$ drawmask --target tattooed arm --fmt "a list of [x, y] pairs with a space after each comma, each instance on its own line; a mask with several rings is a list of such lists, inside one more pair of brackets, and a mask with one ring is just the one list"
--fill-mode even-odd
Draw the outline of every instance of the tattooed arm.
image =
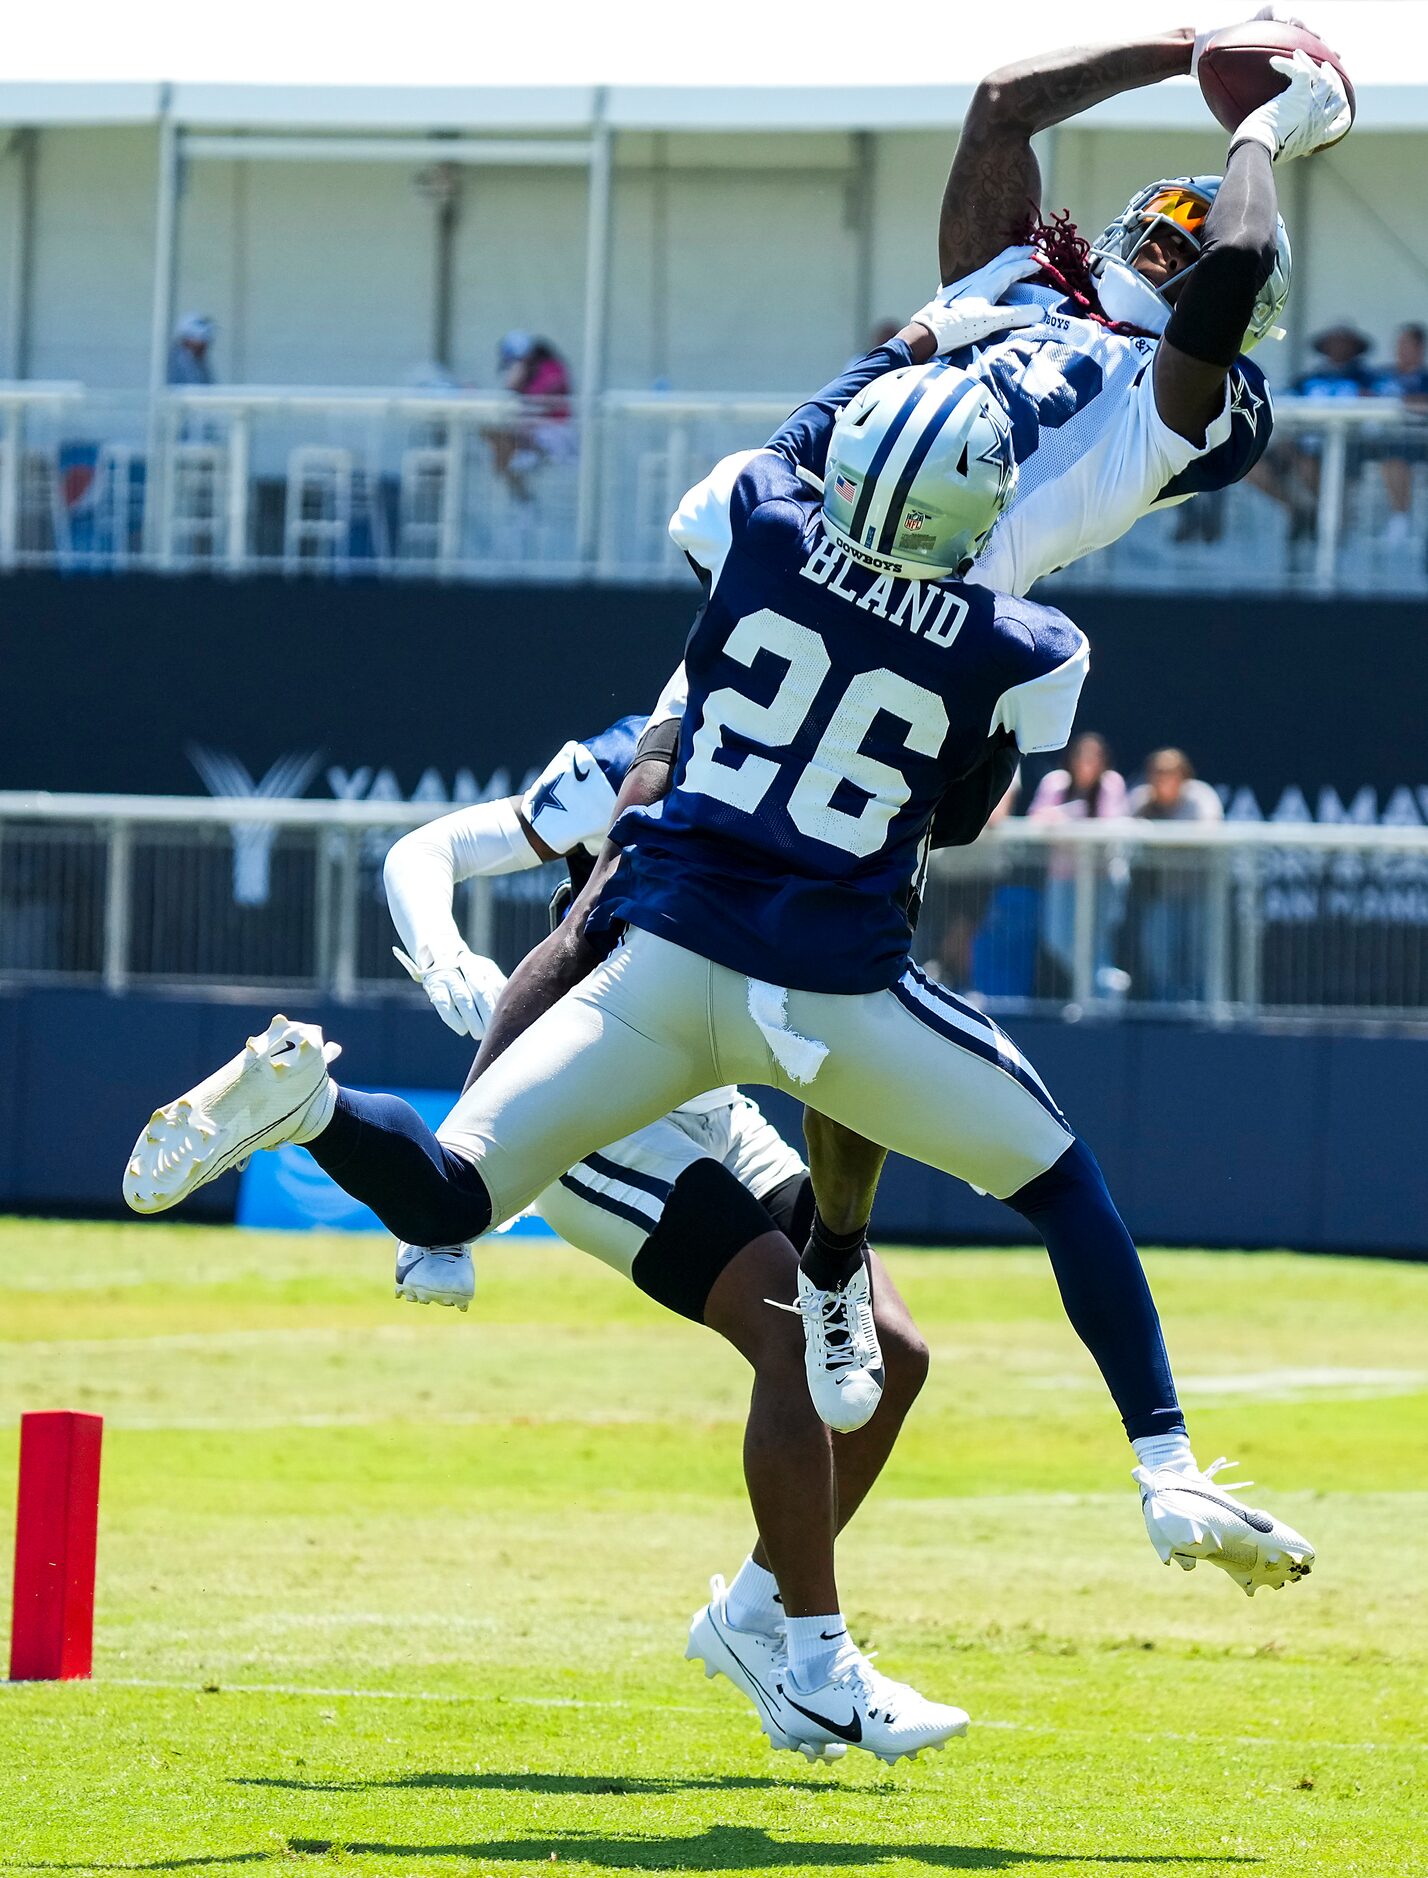
[[1191, 28], [1179, 28], [1139, 42], [1103, 47], [1065, 49], [994, 71], [979, 84], [968, 109], [945, 190], [939, 221], [939, 257], [943, 284], [975, 270], [1017, 238], [1029, 210], [1040, 210], [1040, 176], [1030, 136], [1120, 93], [1189, 71], [1195, 36]]

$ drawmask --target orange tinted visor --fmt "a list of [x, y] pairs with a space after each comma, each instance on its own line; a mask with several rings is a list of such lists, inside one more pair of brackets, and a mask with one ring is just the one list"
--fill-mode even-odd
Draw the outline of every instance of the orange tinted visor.
[[1207, 199], [1201, 195], [1181, 190], [1166, 190], [1154, 197], [1145, 207], [1143, 214], [1146, 221], [1160, 217], [1172, 222], [1198, 243], [1210, 205]]

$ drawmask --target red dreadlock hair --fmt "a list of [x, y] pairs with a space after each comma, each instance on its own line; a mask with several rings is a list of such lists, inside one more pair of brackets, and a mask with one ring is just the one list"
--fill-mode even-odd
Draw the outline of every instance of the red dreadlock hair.
[[1091, 272], [1091, 248], [1089, 242], [1080, 236], [1068, 210], [1052, 213], [1049, 220], [1041, 220], [1035, 204], [1030, 204], [1021, 226], [1009, 236], [1013, 243], [1035, 245], [1047, 258], [1039, 279], [1065, 294], [1082, 310], [1083, 316], [1120, 333], [1153, 335], [1143, 328], [1124, 322], [1111, 321], [1101, 308], [1095, 281]]
[[1068, 210], [1053, 212], [1048, 220], [1041, 219], [1035, 205], [1029, 204], [1026, 216], [1009, 238], [1015, 244], [1032, 244], [1047, 257], [1041, 279], [1075, 301], [1088, 318], [1110, 325], [1101, 309], [1090, 269], [1091, 245], [1078, 232]]

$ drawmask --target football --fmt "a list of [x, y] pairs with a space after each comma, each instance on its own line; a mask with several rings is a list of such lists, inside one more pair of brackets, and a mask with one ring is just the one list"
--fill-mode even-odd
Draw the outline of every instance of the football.
[[1350, 109], [1350, 126], [1356, 109], [1354, 88], [1337, 54], [1308, 29], [1283, 22], [1257, 20], [1225, 28], [1212, 36], [1197, 65], [1199, 82], [1205, 101], [1220, 124], [1229, 131], [1235, 130], [1247, 115], [1285, 88], [1288, 80], [1269, 63], [1274, 56], [1289, 56], [1300, 48], [1316, 61], [1330, 63], [1344, 81]]

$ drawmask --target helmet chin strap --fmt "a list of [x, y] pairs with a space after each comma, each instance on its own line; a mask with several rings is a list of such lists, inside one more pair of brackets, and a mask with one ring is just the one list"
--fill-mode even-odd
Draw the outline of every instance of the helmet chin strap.
[[1162, 334], [1169, 320], [1170, 307], [1153, 286], [1133, 268], [1112, 255], [1097, 255], [1095, 277], [1098, 298], [1105, 315], [1114, 323], [1131, 325], [1157, 335]]

